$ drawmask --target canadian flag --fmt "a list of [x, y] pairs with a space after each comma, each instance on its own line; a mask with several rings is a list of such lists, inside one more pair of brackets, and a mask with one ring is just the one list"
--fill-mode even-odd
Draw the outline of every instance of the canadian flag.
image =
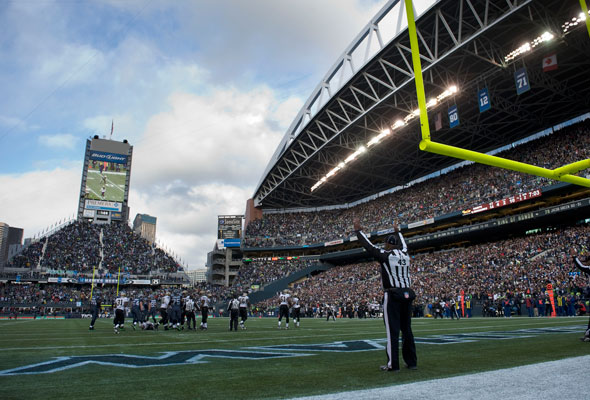
[[553, 53], [543, 58], [543, 72], [547, 72], [549, 71], [556, 70], [558, 67], [556, 53]]

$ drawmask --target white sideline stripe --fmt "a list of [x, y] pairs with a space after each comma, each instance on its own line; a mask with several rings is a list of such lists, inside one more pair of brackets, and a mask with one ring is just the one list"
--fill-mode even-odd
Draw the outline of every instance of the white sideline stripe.
[[[577, 399], [588, 398], [587, 382], [588, 378], [588, 367], [590, 363], [590, 356], [577, 357], [492, 371], [446, 378], [423, 381], [375, 389], [344, 392], [326, 395], [296, 398], [300, 400], [330, 400], [353, 399], [357, 400], [380, 399], [393, 399], [397, 400], [412, 399], [433, 399], [440, 400], [475, 399], [481, 400], [514, 399], [525, 400], [552, 399]], [[397, 373], [382, 372], [376, 367], [375, 374], [390, 374], [393, 382]], [[411, 374], [416, 372], [403, 369], [398, 374]]]

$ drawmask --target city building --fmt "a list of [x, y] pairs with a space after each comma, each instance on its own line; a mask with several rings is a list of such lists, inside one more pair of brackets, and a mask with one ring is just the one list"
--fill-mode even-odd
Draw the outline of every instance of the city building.
[[156, 226], [157, 218], [146, 214], [137, 214], [134, 220], [133, 224], [133, 228], [134, 232], [147, 240], [151, 243], [154, 243], [156, 238]]
[[199, 269], [187, 271], [187, 274], [190, 280], [191, 284], [191, 285], [195, 285], [196, 283], [205, 282], [206, 280], [206, 274], [207, 270], [204, 268], [200, 269]]
[[23, 229], [21, 228], [10, 227], [8, 224], [0, 222], [0, 267], [4, 267], [9, 258], [9, 250], [12, 245], [16, 245], [21, 246], [23, 238]]

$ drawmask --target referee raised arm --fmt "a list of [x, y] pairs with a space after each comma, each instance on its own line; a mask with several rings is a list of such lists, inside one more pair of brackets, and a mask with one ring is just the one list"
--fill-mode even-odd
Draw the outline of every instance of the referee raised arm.
[[408, 369], [417, 369], [417, 359], [415, 343], [411, 327], [412, 303], [416, 295], [411, 288], [410, 270], [409, 272], [410, 262], [405, 241], [397, 223], [393, 224], [395, 233], [387, 237], [385, 241], [385, 249], [381, 249], [373, 245], [362, 230], [359, 218], [354, 218], [353, 223], [359, 242], [371, 256], [379, 262], [381, 269], [381, 275], [384, 292], [383, 308], [387, 337], [387, 365], [381, 366], [382, 371], [399, 371], [399, 334], [401, 329], [402, 337], [402, 356]]

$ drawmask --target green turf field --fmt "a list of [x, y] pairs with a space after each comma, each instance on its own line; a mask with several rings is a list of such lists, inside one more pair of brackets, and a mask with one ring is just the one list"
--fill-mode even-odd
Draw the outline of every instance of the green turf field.
[[[589, 318], [521, 318], [508, 319], [435, 320], [415, 319], [412, 324], [417, 341], [419, 369], [415, 371], [405, 370], [395, 374], [379, 371], [379, 366], [385, 362], [385, 353], [381, 348], [385, 334], [382, 320], [341, 320], [327, 322], [322, 319], [303, 319], [300, 328], [278, 331], [275, 319], [248, 319], [246, 331], [228, 332], [228, 319], [209, 319], [209, 331], [132, 331], [128, 321], [125, 332], [114, 335], [111, 320], [98, 320], [95, 331], [88, 331], [89, 320], [0, 320], [0, 399], [43, 399], [113, 398], [154, 399], [164, 398], [235, 399], [284, 398], [379, 387], [472, 373], [590, 354], [590, 343], [579, 342]], [[132, 367], [114, 366], [122, 362]]]

